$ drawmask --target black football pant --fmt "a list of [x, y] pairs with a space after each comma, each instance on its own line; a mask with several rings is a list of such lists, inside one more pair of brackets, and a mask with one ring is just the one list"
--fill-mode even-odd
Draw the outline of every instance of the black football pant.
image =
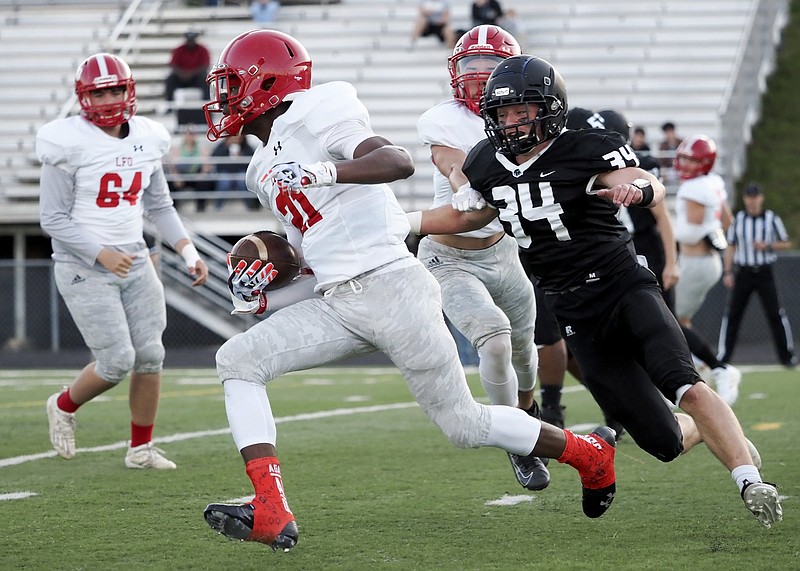
[[771, 266], [748, 267], [743, 266], [736, 268], [734, 286], [731, 291], [729, 304], [721, 324], [719, 343], [722, 361], [729, 362], [733, 354], [743, 316], [752, 294], [756, 292], [760, 299], [768, 321], [774, 345], [781, 363], [789, 364], [793, 357], [793, 343], [791, 331], [785, 311], [780, 302]]
[[558, 318], [562, 334], [579, 365], [584, 383], [604, 412], [622, 424], [639, 447], [662, 461], [671, 461], [683, 451], [682, 435], [676, 417], [663, 397], [675, 402], [677, 389], [699, 382], [686, 340], [676, 320], [664, 302], [659, 286], [652, 272], [638, 265], [620, 274], [606, 277], [595, 283], [585, 285], [571, 292], [547, 294], [546, 301]]

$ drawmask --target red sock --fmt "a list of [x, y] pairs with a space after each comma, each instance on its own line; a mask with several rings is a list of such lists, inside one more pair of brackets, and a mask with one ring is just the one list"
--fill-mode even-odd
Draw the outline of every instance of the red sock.
[[131, 448], [145, 444], [152, 441], [152, 436], [154, 425], [142, 426], [137, 425], [131, 422]]
[[[584, 436], [575, 434], [568, 430], [564, 430], [566, 441], [565, 450], [556, 461], [567, 464], [577, 469], [586, 488], [599, 489], [608, 486], [615, 482], [615, 474], [613, 461], [615, 449], [602, 440], [592, 435]], [[608, 466], [608, 460], [600, 451], [605, 448], [610, 448], [611, 462]]]
[[250, 460], [246, 465], [246, 471], [253, 484], [255, 491], [255, 497], [252, 503], [254, 507], [254, 526], [249, 540], [257, 540], [272, 542], [288, 523], [295, 520], [285, 496], [280, 471], [280, 465], [276, 457], [263, 457]]
[[68, 413], [72, 413], [76, 412], [81, 405], [74, 402], [71, 398], [69, 394], [69, 388], [60, 394], [57, 400], [57, 407], [61, 410]]

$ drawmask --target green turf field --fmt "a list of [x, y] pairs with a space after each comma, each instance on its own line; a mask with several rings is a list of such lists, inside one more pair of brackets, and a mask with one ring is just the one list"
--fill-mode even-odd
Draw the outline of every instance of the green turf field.
[[[121, 386], [83, 408], [78, 415], [78, 456], [69, 462], [56, 457], [49, 444], [44, 401], [76, 371], [0, 371], [0, 569], [199, 569], [365, 569], [549, 569], [714, 569], [779, 570], [800, 569], [800, 525], [795, 506], [800, 487], [800, 373], [775, 369], [746, 372], [736, 410], [747, 434], [761, 450], [764, 479], [780, 484], [785, 520], [771, 530], [763, 529], [745, 508], [730, 477], [703, 446], [667, 465], [644, 454], [626, 437], [620, 443], [617, 456], [618, 495], [611, 510], [599, 520], [588, 520], [581, 513], [579, 479], [574, 469], [551, 462], [552, 483], [546, 491], [531, 494], [518, 486], [504, 452], [495, 449], [455, 450], [413, 403], [400, 376], [392, 369], [322, 369], [273, 381], [269, 394], [279, 423], [279, 446], [285, 488], [301, 532], [299, 545], [289, 553], [275, 553], [263, 545], [228, 541], [210, 530], [201, 516], [206, 503], [233, 500], [253, 493], [227, 427], [222, 392], [212, 370], [174, 370], [166, 372], [156, 433], [158, 444], [179, 467], [165, 472], [126, 470], [123, 461], [128, 433], [127, 386]], [[586, 433], [603, 418], [586, 391], [570, 383], [564, 396], [568, 424]], [[475, 375], [470, 375], [475, 394], [483, 395]]]

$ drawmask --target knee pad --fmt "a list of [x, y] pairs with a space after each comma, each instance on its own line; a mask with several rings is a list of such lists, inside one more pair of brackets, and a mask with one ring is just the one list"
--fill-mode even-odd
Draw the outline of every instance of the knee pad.
[[458, 448], [475, 448], [483, 445], [488, 435], [491, 419], [488, 408], [470, 399], [456, 402], [447, 400], [425, 410], [430, 419], [437, 425], [451, 443]]
[[509, 378], [512, 373], [510, 366], [512, 349], [510, 337], [507, 333], [503, 333], [485, 339], [478, 349], [480, 360], [481, 369], [486, 369], [486, 373], [490, 376], [505, 379]]
[[156, 373], [162, 371], [165, 352], [163, 344], [158, 342], [139, 349], [136, 354], [136, 361], [134, 365], [135, 370], [140, 373]]
[[539, 358], [538, 353], [533, 340], [533, 328], [531, 327], [520, 331], [514, 331], [511, 336], [512, 352], [512, 364], [518, 379], [519, 391], [525, 391], [534, 390]]
[[135, 359], [135, 353], [133, 347], [126, 343], [119, 343], [101, 350], [95, 353], [96, 362], [95, 371], [98, 376], [107, 382], [116, 384], [122, 381], [134, 365]]
[[221, 381], [232, 379], [246, 380], [264, 385], [268, 380], [264, 371], [254, 363], [251, 357], [252, 353], [246, 332], [235, 335], [228, 340], [218, 349], [215, 357], [217, 373]]

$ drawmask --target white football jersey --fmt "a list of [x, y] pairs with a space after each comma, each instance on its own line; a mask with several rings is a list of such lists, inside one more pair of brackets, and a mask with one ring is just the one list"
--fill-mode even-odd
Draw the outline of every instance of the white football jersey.
[[690, 200], [704, 205], [706, 210], [702, 224], [704, 233], [708, 234], [722, 227], [721, 219], [722, 205], [727, 201], [727, 194], [723, 179], [715, 173], [708, 174], [684, 181], [680, 186], [676, 196], [676, 217], [678, 221], [686, 221], [687, 213], [686, 201]]
[[269, 208], [283, 224], [291, 241], [298, 246], [293, 237], [301, 236], [299, 247], [307, 265], [312, 269], [318, 281], [317, 290], [323, 290], [398, 259], [412, 256], [404, 241], [410, 230], [406, 216], [387, 184], [340, 184], [307, 189], [301, 192], [282, 192], [267, 177], [271, 168], [278, 163], [294, 162], [304, 164], [326, 161], [351, 160], [358, 145], [373, 135], [367, 110], [359, 100], [354, 87], [346, 82], [332, 82], [319, 85], [296, 95], [289, 109], [274, 122], [268, 142], [257, 149], [249, 165], [246, 177], [248, 189], [256, 193], [261, 203]]
[[[417, 125], [418, 136], [421, 144], [428, 146], [439, 145], [461, 150], [468, 154], [473, 146], [485, 138], [484, 123], [483, 119], [455, 100], [450, 100], [438, 104], [426, 111], [419, 119]], [[432, 208], [451, 204], [453, 192], [448, 179], [436, 168], [433, 175], [434, 195]], [[491, 236], [503, 230], [499, 219], [494, 219], [485, 227], [478, 230], [458, 234], [464, 236], [482, 238]]]
[[[123, 139], [112, 137], [80, 115], [51, 121], [39, 129], [36, 139], [36, 153], [42, 163], [60, 168], [74, 178], [74, 195], [70, 215], [71, 220], [87, 241], [109, 246], [133, 244], [141, 241], [143, 232], [143, 208], [142, 191], [150, 186], [152, 175], [163, 168], [161, 160], [169, 151], [170, 135], [162, 125], [145, 117], [134, 116], [129, 120], [130, 134]], [[156, 189], [172, 205], [165, 184], [163, 189]]]

